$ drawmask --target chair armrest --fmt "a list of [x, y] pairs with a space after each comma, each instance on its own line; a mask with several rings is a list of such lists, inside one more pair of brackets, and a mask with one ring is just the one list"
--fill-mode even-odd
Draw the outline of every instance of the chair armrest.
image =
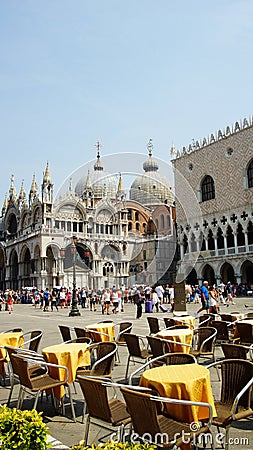
[[242, 389], [237, 395], [233, 403], [232, 410], [232, 418], [234, 421], [235, 417], [236, 411], [239, 401], [242, 396], [249, 388], [252, 385], [253, 381], [253, 377]]
[[208, 408], [209, 412], [209, 420], [207, 426], [210, 428], [212, 424], [213, 416], [213, 409], [211, 404], [204, 402], [198, 402], [187, 400], [176, 399], [172, 398], [168, 398], [157, 396], [158, 397], [151, 395], [150, 399], [153, 401], [182, 405], [193, 406], [197, 406], [204, 407]]
[[110, 338], [110, 335], [108, 333], [96, 331], [97, 330], [90, 329], [88, 330], [87, 328], [87, 332], [89, 332], [92, 334], [90, 335], [95, 334], [103, 336], [108, 336], [106, 337]]
[[45, 361], [44, 357], [43, 355], [38, 353], [31, 350], [19, 348], [18, 349], [17, 347], [15, 352], [18, 354], [21, 354], [21, 356], [26, 356], [28, 358], [39, 360]]
[[185, 347], [191, 348], [192, 346], [190, 344], [184, 343], [179, 342], [167, 339], [161, 339], [161, 340], [164, 344], [169, 343], [173, 344], [174, 345], [179, 345]]
[[202, 350], [205, 344], [210, 340], [214, 338], [217, 334], [217, 330], [216, 329], [214, 333], [213, 331], [213, 334], [203, 341], [200, 347], [200, 352], [202, 352]]
[[81, 342], [82, 339], [84, 339], [84, 337], [79, 337], [77, 338], [77, 337], [70, 340], [62, 342], [60, 343], [62, 344], [77, 343], [78, 343], [79, 340], [80, 342], [81, 343], [90, 345], [86, 342]]
[[34, 362], [36, 364], [40, 363], [41, 366], [46, 368], [49, 367], [53, 367], [58, 369], [62, 369], [65, 370], [66, 373], [65, 378], [63, 381], [63, 383], [67, 383], [68, 382], [69, 374], [68, 368], [66, 366], [50, 363], [36, 359], [30, 358], [26, 356], [25, 355], [24, 359], [30, 362]]
[[92, 373], [100, 363], [104, 361], [113, 355], [116, 354], [118, 347], [117, 345], [116, 348], [111, 352], [101, 358], [96, 361], [95, 362], [93, 366], [92, 365], [91, 373], [92, 375]]

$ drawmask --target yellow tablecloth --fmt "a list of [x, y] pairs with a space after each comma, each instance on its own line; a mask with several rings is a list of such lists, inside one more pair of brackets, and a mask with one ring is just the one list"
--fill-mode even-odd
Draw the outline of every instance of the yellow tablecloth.
[[[143, 374], [140, 381], [140, 385], [146, 387], [153, 388], [163, 397], [172, 398], [195, 401], [198, 402], [206, 402], [211, 404], [213, 408], [213, 414], [215, 417], [216, 413], [210, 380], [210, 375], [208, 369], [197, 364], [186, 364], [184, 365], [179, 365], [163, 366], [147, 370]], [[194, 406], [177, 405], [167, 404], [166, 407], [169, 415], [174, 418], [189, 423], [208, 418], [208, 412], [207, 408]]]
[[177, 316], [173, 316], [173, 320], [174, 320], [176, 325], [184, 324], [189, 325], [191, 325], [194, 329], [196, 322], [196, 318], [192, 316], [188, 315], [184, 315], [180, 316], [176, 315]]
[[188, 353], [190, 352], [190, 348], [179, 344], [182, 343], [191, 345], [192, 343], [193, 334], [193, 330], [189, 329], [180, 329], [162, 330], [157, 333], [156, 336], [157, 337], [174, 341], [176, 344], [169, 343], [172, 352], [181, 352]]
[[[66, 344], [62, 343], [62, 344], [55, 345], [47, 347], [42, 350], [42, 354], [46, 357], [47, 362], [51, 363], [65, 366], [68, 368], [69, 374], [68, 382], [70, 383], [74, 381], [76, 377], [76, 372], [78, 367], [85, 367], [90, 365], [90, 353], [87, 349], [88, 344], [84, 343], [74, 343]], [[59, 378], [61, 380], [65, 380], [65, 371], [62, 369], [53, 368], [49, 370], [53, 377]], [[60, 387], [55, 389], [55, 396], [60, 400], [64, 395], [64, 387]]]
[[[22, 345], [23, 341], [24, 340], [20, 338], [23, 334], [23, 332], [9, 332], [7, 333], [1, 333], [0, 336], [0, 346], [7, 346], [18, 347]], [[5, 358], [6, 355], [6, 351], [4, 349], [0, 348], [0, 358]]]
[[95, 323], [87, 326], [85, 327], [89, 330], [99, 331], [97, 332], [105, 333], [105, 335], [101, 334], [101, 335], [94, 333], [94, 338], [96, 341], [97, 342], [104, 342], [113, 340], [115, 337], [114, 327], [114, 323], [108, 323], [110, 322], [106, 323]]

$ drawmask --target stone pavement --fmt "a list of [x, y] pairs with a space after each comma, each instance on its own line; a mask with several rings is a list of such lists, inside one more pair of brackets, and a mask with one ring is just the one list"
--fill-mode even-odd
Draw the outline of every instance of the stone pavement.
[[[147, 335], [149, 330], [146, 318], [149, 314], [143, 313], [142, 319], [136, 319], [136, 307], [132, 304], [126, 304], [124, 313], [109, 316], [102, 315], [100, 305], [96, 312], [92, 312], [87, 309], [80, 309], [81, 317], [77, 317], [73, 318], [68, 316], [69, 311], [65, 309], [59, 309], [59, 312], [44, 312], [38, 309], [35, 309], [33, 305], [14, 305], [14, 313], [11, 315], [4, 311], [0, 312], [0, 332], [15, 327], [22, 327], [25, 332], [34, 329], [38, 329], [44, 331], [40, 348], [62, 342], [61, 336], [58, 329], [58, 325], [64, 325], [80, 327], [106, 319], [112, 319], [117, 323], [121, 321], [133, 321], [133, 332], [138, 334]], [[75, 404], [77, 419], [75, 424], [71, 419], [70, 407], [66, 408], [66, 417], [60, 416], [56, 416], [50, 402], [47, 402], [44, 397], [43, 402], [39, 402], [38, 410], [43, 411], [45, 421], [49, 427], [51, 435], [68, 446], [78, 443], [84, 437], [84, 425], [81, 421], [83, 404], [82, 395], [77, 383], [76, 394], [72, 388]], [[247, 450], [253, 450], [253, 438], [252, 434], [253, 426], [253, 420], [248, 420], [239, 422], [232, 428], [231, 436], [234, 440], [234, 444], [230, 446], [231, 450], [244, 447]], [[237, 298], [236, 304], [228, 307], [222, 306], [221, 312], [239, 311], [244, 313], [249, 312], [253, 312], [253, 298]], [[124, 381], [127, 353], [127, 348], [120, 348], [120, 362], [114, 367], [114, 381]], [[91, 430], [89, 442], [96, 441], [106, 432], [102, 431], [97, 427], [91, 426]], [[0, 386], [0, 403], [6, 402], [9, 392], [9, 385], [5, 388]], [[219, 384], [215, 371], [212, 374], [212, 383], [214, 394], [218, 395], [219, 389]], [[188, 304], [187, 309], [188, 313], [194, 315], [194, 312], [201, 306], [194, 304]], [[16, 402], [18, 386], [14, 388], [13, 401], [11, 406], [15, 406]], [[156, 317], [172, 316], [172, 313], [152, 313]], [[28, 409], [31, 408], [31, 402], [28, 398], [24, 403], [24, 407]], [[217, 357], [221, 356], [221, 352], [217, 348]], [[137, 368], [130, 365], [130, 372]], [[247, 303], [248, 308], [244, 307]]]

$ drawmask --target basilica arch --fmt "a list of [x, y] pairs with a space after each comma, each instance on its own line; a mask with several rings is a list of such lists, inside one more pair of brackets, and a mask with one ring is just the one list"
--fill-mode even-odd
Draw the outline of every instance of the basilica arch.
[[1, 246], [0, 248], [0, 290], [4, 290], [5, 288], [5, 276], [6, 272], [5, 267], [5, 255], [4, 250]]
[[29, 248], [26, 246], [24, 246], [21, 251], [20, 256], [20, 269], [21, 281], [22, 287], [28, 287], [32, 286], [31, 273], [31, 254]]
[[204, 281], [206, 280], [210, 286], [216, 283], [215, 275], [214, 270], [211, 265], [207, 264], [206, 264], [203, 269], [202, 272], [202, 277]]
[[245, 260], [247, 261], [244, 261], [241, 267], [241, 280], [243, 284], [253, 284], [253, 262], [249, 260]]
[[[187, 278], [186, 277], [187, 284], [192, 285], [198, 285], [198, 280], [197, 273], [195, 269], [196, 268], [192, 268], [188, 267], [190, 268], [186, 270], [186, 273], [188, 273]], [[189, 274], [188, 272], [189, 270]]]
[[18, 280], [19, 272], [18, 257], [17, 253], [15, 249], [13, 249], [10, 255], [9, 260], [9, 270], [10, 268], [9, 277], [9, 286], [7, 286], [11, 289], [16, 290], [18, 289]]
[[220, 270], [221, 280], [226, 284], [229, 280], [232, 284], [236, 281], [235, 278], [235, 274], [234, 269], [231, 264], [230, 264], [227, 262], [225, 262], [222, 266]]

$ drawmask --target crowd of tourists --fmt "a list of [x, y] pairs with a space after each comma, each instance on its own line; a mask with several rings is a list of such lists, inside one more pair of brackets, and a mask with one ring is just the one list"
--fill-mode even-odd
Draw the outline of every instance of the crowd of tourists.
[[[117, 314], [124, 311], [124, 307], [125, 303], [134, 303], [137, 307], [137, 318], [140, 318], [142, 314], [142, 307], [144, 304], [149, 308], [146, 312], [157, 312], [163, 307], [168, 311], [173, 312], [174, 308], [174, 289], [173, 285], [163, 285], [159, 283], [153, 287], [148, 285], [127, 287], [123, 284], [120, 288], [114, 287], [94, 290], [87, 287], [78, 288], [76, 291], [76, 297], [78, 305], [82, 308], [88, 308], [92, 311], [100, 311], [104, 314]], [[0, 310], [6, 310], [13, 313], [13, 304], [18, 303], [33, 304], [35, 308], [38, 308], [45, 312], [71, 308], [73, 292], [73, 288], [60, 287], [42, 290], [35, 288], [23, 288], [19, 291], [10, 290], [0, 291]], [[230, 282], [226, 283], [221, 282], [219, 285], [213, 285], [208, 287], [208, 283], [204, 281], [203, 286], [186, 284], [185, 291], [186, 303], [202, 303], [202, 307], [198, 312], [205, 310], [209, 312], [218, 313], [220, 305], [233, 306], [235, 297], [245, 295], [251, 295], [253, 291], [253, 286], [249, 285], [234, 285]]]

